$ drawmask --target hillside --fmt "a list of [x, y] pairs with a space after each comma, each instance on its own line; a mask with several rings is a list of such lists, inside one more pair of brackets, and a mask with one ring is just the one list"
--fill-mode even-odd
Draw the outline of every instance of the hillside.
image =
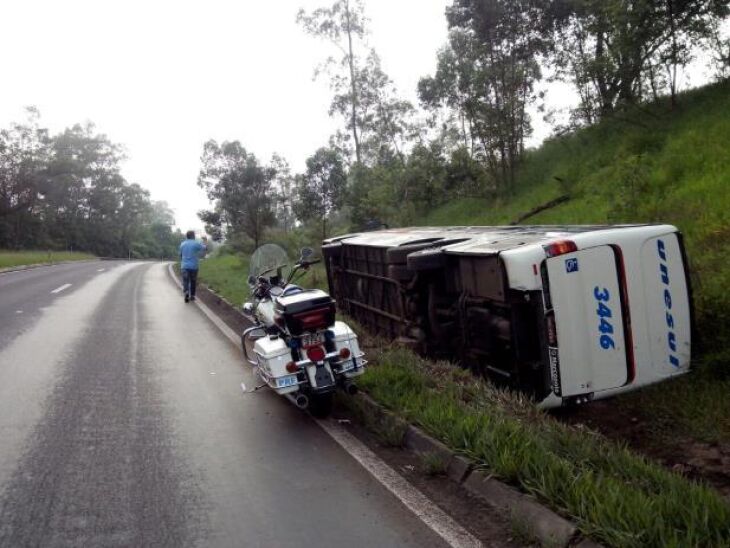
[[532, 224], [663, 222], [674, 224], [685, 234], [693, 278], [699, 333], [713, 333], [702, 339], [704, 348], [722, 352], [730, 335], [730, 299], [727, 288], [730, 283], [730, 104], [730, 80], [682, 94], [677, 110], [671, 111], [663, 104], [649, 105], [569, 135], [549, 140], [536, 150], [528, 151], [512, 196], [492, 201], [469, 198], [453, 201], [429, 213], [417, 224], [430, 225], [478, 225], [507, 224], [533, 208], [562, 194], [570, 194], [570, 201], [531, 217], [524, 222]]
[[730, 462], [730, 407], [727, 396], [730, 384], [730, 295], [727, 290], [730, 280], [730, 80], [684, 93], [675, 112], [663, 104], [654, 104], [563, 137], [550, 139], [540, 149], [529, 151], [512, 196], [494, 201], [471, 199], [455, 200], [429, 213], [418, 223], [425, 225], [485, 225], [510, 223], [539, 205], [566, 193], [571, 200], [528, 218], [525, 224], [667, 222], [675, 225], [685, 234], [693, 285], [697, 333], [693, 354], [694, 374], [609, 401], [588, 406], [564, 417], [567, 422], [587, 425], [692, 477], [708, 481], [725, 493], [730, 493], [730, 474], [725, 463]]

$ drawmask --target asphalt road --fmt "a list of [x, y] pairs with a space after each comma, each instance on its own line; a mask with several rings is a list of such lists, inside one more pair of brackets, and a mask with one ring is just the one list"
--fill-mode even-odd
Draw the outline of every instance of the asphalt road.
[[186, 305], [161, 263], [92, 262], [0, 274], [0, 546], [441, 546], [444, 542], [408, 510], [310, 419], [285, 401], [267, 392], [244, 395], [239, 385], [253, 381], [237, 350], [194, 305]]

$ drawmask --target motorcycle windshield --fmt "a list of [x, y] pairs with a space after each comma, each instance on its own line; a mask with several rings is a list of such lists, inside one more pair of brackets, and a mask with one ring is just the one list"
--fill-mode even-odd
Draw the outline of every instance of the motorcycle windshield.
[[268, 278], [276, 275], [279, 268], [281, 268], [283, 277], [288, 276], [290, 262], [287, 253], [283, 248], [276, 244], [264, 244], [255, 250], [250, 259], [249, 276], [255, 279], [261, 276]]

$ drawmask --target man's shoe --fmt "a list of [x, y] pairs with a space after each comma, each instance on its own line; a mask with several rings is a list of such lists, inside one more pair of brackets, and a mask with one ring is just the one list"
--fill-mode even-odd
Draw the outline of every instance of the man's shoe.
[[184, 299], [186, 303], [188, 303], [190, 299], [190, 297], [186, 292]]
[[195, 301], [196, 299], [196, 298], [194, 295], [190, 297], [191, 302], [192, 301]]

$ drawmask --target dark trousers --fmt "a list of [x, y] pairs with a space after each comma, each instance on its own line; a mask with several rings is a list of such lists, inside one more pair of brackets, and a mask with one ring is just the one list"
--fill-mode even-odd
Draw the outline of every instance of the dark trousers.
[[187, 294], [192, 297], [194, 297], [196, 293], [196, 287], [198, 271], [197, 269], [182, 269], [183, 292]]

